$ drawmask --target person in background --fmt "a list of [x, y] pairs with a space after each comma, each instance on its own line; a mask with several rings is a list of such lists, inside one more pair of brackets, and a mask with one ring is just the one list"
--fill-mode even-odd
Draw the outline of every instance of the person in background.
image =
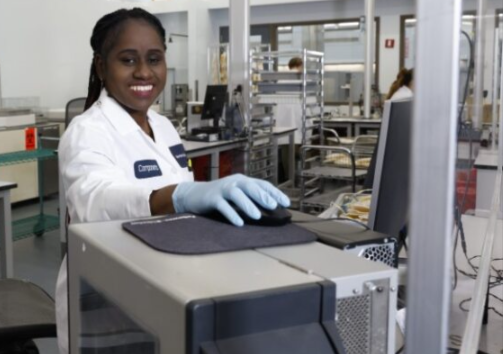
[[413, 84], [413, 69], [407, 69], [403, 68], [398, 74], [396, 79], [391, 86], [386, 99], [389, 100], [395, 100], [400, 99], [409, 98], [413, 97], [413, 90], [412, 92]]
[[289, 60], [288, 66], [290, 70], [295, 71], [301, 72], [303, 67], [303, 60], [299, 57], [295, 57]]
[[[290, 203], [289, 198], [268, 182], [239, 175], [234, 175], [212, 182], [194, 182], [180, 138], [169, 120], [151, 110], [151, 106], [164, 89], [167, 74], [165, 30], [155, 16], [139, 8], [123, 9], [105, 15], [95, 25], [91, 39], [93, 54], [85, 112], [74, 118], [62, 138], [59, 147], [59, 166], [71, 223], [80, 223], [141, 218], [172, 213], [186, 213], [203, 214], [216, 209], [237, 226], [243, 226], [243, 221], [230, 204], [230, 201], [252, 218], [260, 219], [260, 212], [255, 203], [267, 209], [273, 209], [280, 205], [286, 208]], [[58, 342], [61, 354], [68, 353], [68, 323], [67, 264], [65, 256], [59, 272], [56, 293], [56, 313], [58, 328]]]
[[[276, 114], [275, 118], [277, 127], [294, 127], [297, 129], [294, 134], [295, 152], [295, 161], [300, 160], [300, 147], [302, 143], [302, 115], [302, 104], [297, 95], [293, 95], [289, 92], [284, 92], [282, 95], [281, 101], [276, 102]], [[281, 138], [278, 143], [280, 147], [278, 159], [280, 166], [278, 176], [279, 183], [284, 183], [287, 179], [289, 171], [289, 151], [288, 138]], [[287, 64], [290, 71], [298, 73], [302, 73], [303, 69], [303, 60], [299, 57], [292, 57]], [[306, 127], [310, 127], [311, 123], [308, 119]], [[290, 82], [290, 80], [280, 81], [284, 83]], [[300, 78], [292, 81], [297, 83]], [[310, 130], [305, 135], [310, 136]]]

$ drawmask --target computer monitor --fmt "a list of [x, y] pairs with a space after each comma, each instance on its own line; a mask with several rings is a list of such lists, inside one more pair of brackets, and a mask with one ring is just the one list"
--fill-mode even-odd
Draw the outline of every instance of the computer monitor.
[[368, 225], [370, 229], [396, 237], [407, 223], [408, 214], [409, 184], [409, 168], [411, 145], [411, 130], [413, 101], [409, 99], [395, 101], [386, 101], [381, 127], [375, 163], [375, 170], [372, 189], [372, 195]]
[[227, 85], [208, 85], [206, 91], [201, 118], [201, 119], [206, 120], [212, 119], [214, 122], [214, 127], [217, 128], [218, 127], [218, 123], [223, 114], [224, 107], [227, 100]]

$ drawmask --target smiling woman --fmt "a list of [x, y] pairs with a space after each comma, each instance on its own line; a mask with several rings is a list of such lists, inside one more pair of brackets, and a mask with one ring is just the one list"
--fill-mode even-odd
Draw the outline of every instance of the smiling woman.
[[[143, 131], [153, 138], [152, 132], [146, 120], [146, 112], [165, 87], [167, 70], [165, 56], [166, 45], [165, 32], [159, 21], [153, 16], [140, 9], [128, 10], [121, 10], [103, 17], [96, 26], [91, 39], [91, 43], [94, 53], [89, 83], [88, 99], [86, 103], [86, 109], [90, 107], [98, 98], [102, 88], [106, 89], [110, 97], [114, 98], [135, 120], [139, 124]], [[104, 37], [108, 31], [115, 32], [110, 36]], [[115, 41], [111, 40], [115, 37]]]
[[[75, 117], [65, 132], [59, 145], [59, 167], [71, 223], [76, 223], [139, 218], [171, 213], [191, 213], [204, 214], [216, 209], [237, 226], [242, 226], [244, 221], [229, 203], [233, 203], [252, 219], [259, 219], [261, 214], [253, 202], [266, 209], [289, 206], [288, 198], [268, 182], [237, 175], [210, 182], [194, 182], [180, 137], [168, 119], [152, 111], [150, 107], [163, 90], [166, 83], [167, 65], [165, 57], [166, 45], [165, 31], [157, 18], [144, 10], [136, 8], [129, 10], [121, 10], [105, 15], [95, 25], [91, 39], [93, 53], [85, 111], [82, 115]], [[66, 258], [60, 268], [56, 292], [59, 353], [68, 353], [67, 282]]]

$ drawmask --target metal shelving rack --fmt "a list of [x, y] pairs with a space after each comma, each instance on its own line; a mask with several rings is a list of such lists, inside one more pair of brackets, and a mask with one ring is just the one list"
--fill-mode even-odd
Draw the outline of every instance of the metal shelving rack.
[[[377, 136], [367, 136], [363, 135], [356, 138], [355, 141], [348, 145], [323, 145], [303, 146], [301, 160], [303, 164], [307, 160], [306, 155], [307, 149], [321, 151], [311, 159], [311, 166], [302, 170], [301, 175], [301, 211], [306, 211], [305, 208], [313, 209], [317, 212], [327, 209], [337, 198], [342, 193], [355, 193], [357, 181], [365, 179], [371, 158], [377, 142]], [[324, 184], [325, 180], [332, 180], [345, 181], [346, 185], [329, 191], [325, 191]], [[314, 185], [309, 181], [317, 179], [318, 184]]]
[[[44, 184], [42, 166], [44, 160], [57, 157], [55, 150], [42, 148], [40, 142], [37, 149], [0, 154], [0, 166], [10, 165], [34, 161], [38, 161], [38, 177], [39, 199], [39, 213], [33, 216], [13, 221], [13, 237], [14, 241], [25, 238], [32, 234], [40, 237], [44, 232], [54, 230], [59, 228], [59, 216], [49, 215], [44, 213], [44, 197], [43, 186]], [[40, 137], [38, 139], [44, 139]]]
[[[305, 50], [299, 51], [289, 51], [285, 52], [273, 51], [251, 51], [250, 56], [250, 71], [249, 138], [250, 143], [248, 165], [248, 172], [252, 176], [268, 179], [277, 184], [277, 148], [274, 144], [272, 134], [275, 123], [273, 110], [276, 102], [280, 102], [283, 97], [298, 99], [302, 114], [302, 145], [311, 144], [315, 141], [323, 141], [323, 118], [324, 53]], [[279, 62], [284, 58], [289, 59], [293, 57], [301, 57], [304, 63], [303, 70], [299, 72], [278, 70]], [[316, 130], [318, 134], [311, 134]]]

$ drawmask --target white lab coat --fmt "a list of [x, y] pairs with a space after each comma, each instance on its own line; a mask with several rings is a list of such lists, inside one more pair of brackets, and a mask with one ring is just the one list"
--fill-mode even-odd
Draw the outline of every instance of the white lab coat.
[[393, 95], [391, 98], [391, 100], [399, 100], [413, 97], [413, 93], [411, 89], [409, 87], [405, 86], [401, 86]]
[[[150, 216], [149, 197], [154, 190], [170, 185], [193, 180], [192, 172], [187, 168], [187, 159], [179, 136], [169, 120], [151, 110], [148, 111], [148, 119], [154, 135], [154, 142], [122, 107], [103, 90], [98, 101], [82, 115], [75, 117], [63, 136], [59, 145], [59, 165], [71, 223], [76, 223], [137, 218]], [[58, 329], [58, 342], [61, 354], [68, 353], [67, 267], [65, 257], [59, 272], [56, 291], [56, 310]]]

